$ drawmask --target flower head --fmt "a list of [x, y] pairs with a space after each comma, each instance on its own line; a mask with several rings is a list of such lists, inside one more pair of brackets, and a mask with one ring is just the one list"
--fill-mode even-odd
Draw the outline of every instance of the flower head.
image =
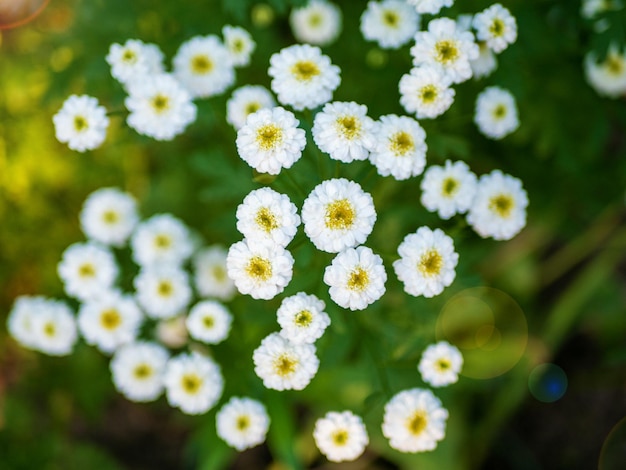
[[109, 124], [109, 119], [106, 115], [106, 109], [98, 104], [98, 100], [93, 97], [85, 95], [72, 95], [67, 98], [62, 107], [53, 117], [56, 137], [59, 142], [67, 143], [69, 148], [81, 152], [97, 148], [104, 142]]
[[456, 383], [463, 363], [463, 358], [458, 348], [444, 341], [429, 345], [424, 352], [418, 365], [418, 369], [424, 381], [434, 387], [441, 387]]
[[286, 339], [295, 344], [308, 343], [312, 343], [322, 336], [325, 330], [330, 323], [330, 318], [325, 311], [325, 303], [314, 295], [308, 295], [303, 292], [299, 292], [292, 296], [284, 298], [277, 312], [277, 320], [281, 327], [280, 334]]
[[360, 20], [360, 29], [365, 39], [371, 41], [377, 42], [380, 47], [384, 49], [397, 49], [409, 42], [418, 30], [420, 21], [420, 17], [412, 7], [402, 0], [384, 0], [382, 1], [369, 1], [366, 9], [362, 14]]
[[157, 45], [143, 42], [136, 39], [129, 39], [123, 44], [112, 43], [106, 58], [107, 63], [111, 66], [111, 75], [123, 85], [127, 85], [133, 81], [149, 75], [161, 74], [164, 70], [163, 63], [163, 54]]
[[137, 402], [146, 402], [156, 400], [161, 394], [164, 388], [163, 376], [169, 355], [165, 348], [155, 343], [140, 341], [122, 346], [116, 351], [110, 363], [113, 382], [117, 390], [130, 400]]
[[31, 310], [28, 314], [28, 327], [32, 336], [31, 346], [32, 348], [48, 355], [59, 356], [63, 356], [68, 355], [72, 352], [74, 345], [78, 338], [75, 318], [73, 313], [69, 306], [64, 302], [52, 299], [47, 299], [34, 302], [28, 307], [36, 307], [37, 311]]
[[236, 67], [247, 66], [250, 62], [250, 58], [256, 47], [256, 44], [248, 31], [238, 26], [225, 25], [222, 29], [222, 33], [224, 38], [224, 43], [230, 55], [231, 63]]
[[209, 344], [216, 344], [221, 342], [226, 339], [230, 330], [233, 317], [226, 307], [218, 302], [205, 300], [198, 303], [192, 307], [186, 319], [186, 326], [190, 336], [196, 339]]
[[421, 183], [422, 194], [421, 202], [427, 210], [438, 213], [439, 217], [446, 220], [458, 213], [465, 213], [471, 206], [476, 189], [476, 175], [471, 172], [467, 164], [461, 161], [453, 162], [446, 160], [445, 166], [432, 166], [427, 169]]
[[613, 43], [609, 48], [603, 61], [598, 62], [597, 58], [593, 53], [589, 53], [585, 58], [584, 66], [586, 78], [593, 88], [601, 95], [613, 98], [626, 95], [626, 49], [621, 50]]
[[450, 81], [440, 67], [430, 66], [425, 65], [419, 67], [413, 68], [409, 73], [402, 76], [399, 83], [399, 90], [401, 95], [400, 102], [406, 111], [410, 113], [414, 113], [418, 119], [429, 118], [435, 118], [447, 111], [453, 103], [455, 95], [455, 91], [451, 86]]
[[293, 9], [289, 17], [289, 21], [293, 35], [300, 42], [322, 46], [327, 45], [335, 41], [341, 32], [342, 22], [342, 16], [341, 11], [337, 5], [325, 0], [310, 0], [307, 4], [301, 7]]
[[123, 192], [116, 188], [101, 188], [89, 195], [83, 205], [80, 215], [81, 228], [87, 237], [102, 244], [119, 247], [124, 244], [134, 229], [138, 221], [137, 205], [135, 199], [129, 194]]
[[227, 250], [218, 245], [214, 245], [201, 250], [193, 257], [194, 277], [195, 285], [198, 292], [202, 297], [214, 297], [218, 299], [226, 301], [231, 299], [234, 295], [236, 291], [234, 282], [228, 277], [226, 261], [227, 257]]
[[134, 279], [137, 300], [148, 316], [152, 318], [172, 318], [186, 308], [191, 299], [192, 293], [186, 271], [174, 265], [165, 264], [143, 268]]
[[230, 446], [240, 451], [256, 446], [264, 442], [269, 428], [270, 419], [265, 407], [262, 403], [247, 397], [232, 397], [218, 412], [216, 416], [216, 426], [218, 436]]
[[515, 19], [511, 14], [509, 10], [505, 8], [500, 4], [496, 3], [474, 16], [473, 25], [476, 31], [476, 36], [478, 40], [485, 41], [488, 47], [496, 53], [500, 53], [504, 50], [517, 39], [517, 24]]
[[351, 461], [357, 459], [364, 451], [369, 442], [368, 435], [364, 424], [361, 418], [349, 411], [341, 412], [329, 412], [322, 418], [316, 420], [313, 436], [317, 447], [329, 460], [334, 462]]
[[519, 123], [517, 107], [513, 95], [508, 91], [496, 86], [492, 86], [485, 89], [477, 98], [474, 120], [481, 132], [488, 137], [495, 139], [500, 139], [513, 132], [519, 127]]
[[276, 104], [274, 98], [270, 91], [264, 87], [259, 85], [245, 85], [235, 90], [230, 98], [227, 102], [226, 120], [237, 130], [244, 126], [249, 115], [261, 109], [275, 108]]
[[449, 7], [453, 5], [454, 0], [407, 0], [407, 3], [414, 6], [417, 12], [421, 14], [429, 14], [434, 15], [438, 14], [442, 7]]
[[132, 256], [135, 262], [141, 266], [150, 266], [161, 264], [181, 265], [191, 256], [194, 246], [191, 239], [190, 231], [184, 223], [170, 214], [157, 214], [139, 224], [136, 229], [131, 239]]

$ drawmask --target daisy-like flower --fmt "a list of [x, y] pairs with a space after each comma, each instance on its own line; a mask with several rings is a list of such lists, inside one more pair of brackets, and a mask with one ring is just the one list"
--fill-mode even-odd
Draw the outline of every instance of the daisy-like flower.
[[430, 65], [442, 67], [445, 76], [453, 83], [460, 83], [472, 77], [472, 70], [469, 62], [478, 58], [479, 52], [478, 46], [474, 41], [474, 35], [468, 31], [462, 31], [457, 25], [455, 21], [449, 18], [438, 18], [430, 21], [428, 25], [428, 31], [418, 32], [415, 36], [415, 44], [410, 51], [413, 58], [413, 64], [417, 66]]
[[121, 347], [116, 351], [110, 363], [110, 367], [113, 382], [117, 390], [130, 400], [137, 402], [147, 402], [155, 400], [160, 396], [163, 390], [163, 376], [169, 355], [165, 348], [155, 343], [139, 341], [135, 343], [128, 344]]
[[227, 338], [231, 327], [232, 319], [232, 315], [225, 306], [215, 301], [201, 301], [194, 306], [190, 311], [186, 319], [186, 326], [190, 336], [205, 343], [214, 344], [220, 343]]
[[596, 91], [601, 95], [613, 98], [626, 95], [626, 48], [621, 52], [614, 43], [609, 48], [606, 56], [603, 61], [598, 62], [596, 57], [593, 53], [589, 53], [586, 57], [584, 63], [586, 79]]
[[322, 46], [327, 45], [335, 41], [341, 32], [342, 22], [342, 16], [341, 11], [338, 6], [325, 0], [310, 0], [305, 6], [293, 9], [289, 17], [289, 21], [293, 35], [300, 42]]
[[333, 260], [330, 266], [326, 267], [323, 280], [330, 287], [329, 292], [331, 298], [337, 305], [352, 310], [362, 310], [380, 298], [385, 292], [385, 285], [387, 276], [380, 256], [376, 254], [368, 247], [361, 246], [356, 248], [349, 248], [339, 253]]
[[301, 156], [306, 143], [305, 131], [297, 127], [300, 123], [291, 112], [281, 107], [275, 107], [270, 109], [261, 109], [249, 115], [244, 126], [238, 130], [236, 141], [238, 154], [246, 163], [259, 172], [277, 175], [284, 168], [290, 168]]
[[445, 7], [449, 7], [453, 5], [454, 0], [407, 0], [407, 3], [414, 6], [417, 12], [421, 14], [429, 14], [434, 15], [438, 14], [441, 9]]
[[30, 349], [36, 349], [36, 345], [32, 327], [32, 317], [45, 308], [46, 298], [39, 296], [20, 296], [15, 301], [7, 319], [7, 329], [10, 335], [23, 346]]
[[497, 60], [494, 53], [484, 41], [478, 42], [479, 50], [478, 58], [470, 61], [474, 79], [478, 79], [489, 76], [497, 67]]
[[511, 14], [509, 10], [505, 8], [497, 2], [481, 12], [477, 13], [473, 19], [473, 26], [476, 31], [476, 36], [478, 40], [485, 41], [488, 47], [496, 53], [504, 51], [508, 46], [516, 41], [517, 37], [517, 25], [516, 20]]
[[318, 249], [331, 253], [335, 253], [349, 247], [353, 247], [364, 243], [372, 231], [376, 218], [376, 213], [371, 195], [363, 191], [359, 184], [342, 178], [327, 180], [317, 185], [308, 196], [304, 202], [301, 214], [306, 234]]
[[150, 318], [170, 318], [184, 310], [190, 302], [192, 294], [187, 273], [182, 269], [173, 265], [160, 265], [142, 269], [134, 280], [137, 300]]
[[230, 446], [240, 451], [262, 444], [265, 440], [270, 424], [270, 419], [265, 407], [262, 403], [247, 397], [233, 397], [217, 412], [216, 419], [216, 425], [217, 435]]
[[78, 316], [78, 325], [81, 333], [88, 344], [94, 345], [103, 352], [111, 353], [124, 344], [134, 341], [138, 334], [143, 318], [143, 314], [135, 302], [131, 297], [121, 295], [114, 291], [98, 296], [98, 299], [88, 301], [82, 304]]
[[465, 213], [470, 208], [475, 194], [477, 177], [470, 170], [467, 164], [461, 161], [453, 162], [446, 160], [445, 166], [432, 166], [427, 169], [421, 182], [421, 202], [424, 207], [431, 212], [437, 212], [439, 217], [446, 220], [458, 213]]
[[454, 250], [453, 240], [440, 229], [431, 230], [427, 227], [420, 227], [416, 232], [406, 236], [398, 248], [398, 253], [401, 258], [393, 263], [394, 270], [399, 280], [404, 283], [404, 290], [409, 294], [415, 296], [433, 297], [441, 293], [443, 289], [452, 283], [456, 275], [455, 268], [458, 262], [458, 255]]
[[367, 107], [353, 102], [333, 102], [325, 105], [322, 111], [317, 113], [315, 117], [312, 132], [315, 143], [322, 151], [328, 153], [330, 158], [347, 163], [357, 160], [364, 160], [368, 158], [370, 152], [375, 144], [375, 138], [373, 133], [374, 121], [367, 114]]
[[399, 90], [401, 95], [400, 102], [406, 111], [410, 113], [414, 113], [418, 119], [437, 117], [449, 109], [454, 100], [455, 90], [450, 87], [451, 83], [449, 79], [444, 74], [440, 67], [430, 66], [422, 66], [411, 69], [410, 73], [402, 76], [399, 83]]
[[418, 30], [420, 21], [420, 16], [405, 2], [401, 0], [384, 0], [382, 1], [372, 1], [368, 2], [366, 10], [362, 13], [360, 20], [360, 30], [366, 40], [377, 42], [380, 47], [384, 49], [397, 49], [406, 44], [411, 40]]
[[237, 224], [237, 229], [245, 238], [272, 242], [284, 247], [288, 245], [294, 237], [301, 222], [295, 205], [291, 201], [287, 195], [279, 193], [270, 188], [265, 187], [251, 191], [238, 207], [236, 212]]
[[194, 247], [189, 230], [183, 222], [169, 214], [157, 214], [139, 224], [136, 229], [130, 241], [134, 261], [141, 266], [150, 266], [158, 264], [172, 264], [179, 265], [185, 262], [191, 255]]
[[435, 449], [437, 445], [445, 436], [446, 421], [448, 417], [448, 411], [443, 407], [441, 402], [430, 390], [414, 388], [397, 393], [385, 406], [382, 428], [383, 435], [389, 439], [391, 447], [399, 451], [412, 453], [428, 451]]
[[504, 174], [498, 170], [494, 170], [489, 174], [481, 176], [478, 182], [476, 194], [467, 216], [467, 221], [478, 234], [484, 238], [491, 237], [497, 240], [508, 240], [514, 237], [526, 224], [526, 208], [528, 204], [528, 198], [520, 180], [509, 175]]
[[515, 131], [519, 126], [518, 112], [515, 100], [512, 94], [508, 91], [496, 86], [485, 88], [477, 97], [474, 120], [481, 133], [490, 138], [498, 140]]
[[61, 108], [53, 117], [56, 138], [59, 142], [66, 143], [70, 149], [81, 152], [97, 148], [104, 142], [109, 122], [105, 108], [101, 106], [96, 98], [86, 95], [72, 95], [66, 99]]
[[413, 176], [421, 174], [426, 163], [426, 153], [427, 149], [425, 132], [418, 122], [408, 116], [386, 115], [380, 117], [375, 130], [376, 144], [370, 155], [370, 160], [381, 176], [392, 176], [398, 180], [405, 180]]
[[255, 372], [263, 381], [264, 386], [270, 389], [281, 390], [291, 389], [296, 390], [301, 390], [305, 388], [316, 374], [319, 366], [319, 360], [316, 355], [316, 347], [311, 344], [295, 344], [285, 339], [278, 333], [273, 333], [263, 339], [260, 346], [253, 352], [253, 359], [255, 367]]
[[317, 447], [329, 460], [334, 462], [351, 461], [357, 459], [364, 451], [369, 442], [368, 435], [364, 424], [361, 418], [349, 411], [341, 412], [329, 412], [322, 418], [316, 420], [313, 436]]
[[276, 104], [273, 96], [269, 90], [262, 86], [258, 85], [245, 85], [235, 90], [230, 98], [227, 102], [227, 106], [226, 121], [230, 124], [237, 130], [244, 126], [249, 115], [261, 109], [274, 108]]
[[164, 376], [164, 381], [168, 403], [172, 406], [180, 408], [184, 413], [193, 415], [204, 413], [214, 406], [222, 395], [223, 387], [223, 378], [219, 366], [210, 358], [195, 352], [189, 354], [181, 354], [169, 360], [167, 364]]
[[429, 345], [424, 352], [420, 361], [417, 367], [424, 381], [433, 387], [440, 387], [449, 385], [457, 382], [459, 374], [463, 364], [463, 358], [459, 350], [454, 346], [445, 341], [442, 341], [435, 344]]
[[125, 105], [129, 112], [127, 119], [127, 124], [139, 133], [153, 138], [157, 140], [171, 140], [184, 131], [186, 127], [196, 119], [197, 109], [188, 91], [175, 79], [171, 76], [163, 74], [142, 76], [140, 80], [129, 83], [129, 95], [125, 100]]
[[277, 312], [277, 320], [281, 328], [280, 334], [286, 339], [295, 344], [308, 343], [313, 343], [322, 336], [325, 330], [330, 324], [330, 318], [325, 311], [325, 303], [314, 295], [308, 295], [303, 292], [299, 292], [292, 296], [284, 298]]
[[145, 76], [163, 73], [163, 54], [155, 44], [148, 44], [136, 39], [129, 39], [123, 45], [115, 43], [110, 46], [106, 61], [111, 67], [111, 75], [121, 83], [126, 85], [133, 80], [140, 79]]
[[256, 299], [268, 300], [274, 298], [277, 294], [281, 293], [291, 280], [293, 272], [293, 266], [294, 260], [290, 252], [279, 245], [250, 239], [241, 241], [234, 244], [229, 249], [226, 262], [228, 275], [234, 282], [239, 292], [243, 294], [247, 294]]
[[82, 230], [87, 237], [103, 244], [118, 247], [122, 247], [136, 226], [138, 219], [137, 205], [135, 200], [130, 194], [123, 192], [116, 188], [102, 188], [95, 191], [88, 196], [84, 203], [79, 217]]
[[69, 295], [82, 301], [93, 298], [112, 287], [118, 274], [118, 267], [112, 253], [106, 248], [94, 243], [76, 243], [69, 246], [62, 255], [62, 259], [57, 268], [58, 274], [64, 284], [65, 292]]
[[59, 356], [69, 355], [72, 351], [75, 343], [78, 337], [77, 333], [76, 322], [73, 313], [67, 304], [61, 301], [51, 299], [47, 299], [37, 304], [38, 310], [30, 316], [30, 328], [32, 332], [33, 348], [48, 355]]
[[202, 297], [214, 297], [226, 301], [232, 299], [236, 291], [234, 283], [228, 276], [226, 263], [227, 255], [227, 250], [221, 246], [215, 245], [204, 249], [198, 252], [193, 259], [195, 285], [198, 292]]
[[231, 62], [234, 67], [241, 67], [249, 65], [251, 56], [257, 46], [250, 33], [241, 27], [237, 26], [225, 25], [222, 29], [222, 34], [224, 38], [224, 43], [230, 55]]
[[331, 100], [334, 90], [340, 85], [340, 69], [331, 63], [329, 57], [325, 56], [318, 47], [304, 44], [290, 46], [271, 56], [268, 74], [272, 77], [271, 86], [272, 90], [277, 96], [280, 103], [284, 105], [289, 105], [299, 111], [308, 108], [315, 108]]

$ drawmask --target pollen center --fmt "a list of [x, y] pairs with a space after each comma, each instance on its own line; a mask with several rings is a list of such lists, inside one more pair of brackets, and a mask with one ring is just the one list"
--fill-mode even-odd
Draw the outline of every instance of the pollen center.
[[445, 358], [441, 358], [435, 362], [435, 366], [439, 371], [440, 372], [444, 372], [450, 369], [451, 368], [451, 364], [449, 360]]
[[253, 113], [257, 111], [261, 108], [261, 104], [257, 102], [250, 102], [246, 105], [245, 110], [245, 114], [248, 115]]
[[388, 26], [392, 28], [396, 28], [398, 26], [400, 18], [396, 12], [391, 10], [385, 10], [382, 16], [383, 23]]
[[436, 43], [435, 48], [436, 55], [435, 58], [438, 62], [445, 64], [449, 64], [457, 60], [459, 56], [459, 51], [457, 47], [456, 42], [451, 40], [441, 40]]
[[437, 99], [438, 95], [437, 89], [435, 85], [431, 84], [422, 88], [419, 93], [419, 97], [423, 103], [429, 104], [434, 102]]
[[172, 242], [171, 238], [167, 235], [163, 234], [159, 234], [154, 237], [154, 245], [155, 245], [157, 249], [166, 249], [172, 246]]
[[321, 74], [321, 72], [318, 66], [314, 62], [310, 61], [298, 61], [292, 66], [291, 71], [292, 73], [298, 81], [310, 81], [314, 77]]
[[321, 25], [323, 21], [322, 15], [318, 13], [314, 13], [309, 16], [308, 20], [309, 26], [313, 27], [317, 27]]
[[239, 53], [243, 51], [245, 46], [244, 41], [238, 38], [234, 39], [231, 43], [231, 48], [234, 52]]
[[257, 226], [267, 233], [269, 233], [279, 227], [276, 218], [276, 217], [270, 209], [266, 207], [263, 207], [258, 210], [255, 219]]
[[491, 211], [496, 212], [499, 216], [503, 218], [507, 218], [510, 216], [514, 206], [514, 200], [510, 195], [506, 194], [500, 194], [491, 198], [488, 206]]
[[427, 428], [428, 421], [426, 413], [422, 410], [419, 410], [414, 413], [414, 415], [408, 419], [406, 425], [409, 432], [415, 436], [419, 435]]
[[114, 309], [109, 309], [102, 312], [100, 318], [100, 322], [102, 327], [107, 330], [115, 330], [122, 322], [122, 317], [118, 311]]
[[366, 289], [369, 284], [369, 276], [367, 271], [360, 267], [356, 267], [350, 274], [347, 284], [348, 289], [355, 291], [360, 292]]
[[197, 375], [193, 373], [189, 373], [182, 376], [181, 381], [181, 385], [184, 391], [189, 394], [193, 394], [197, 393], [200, 389], [203, 383], [201, 378]]
[[355, 211], [351, 203], [346, 199], [338, 200], [326, 205], [325, 224], [328, 229], [337, 230], [346, 230], [351, 228], [354, 222], [355, 216], [356, 216]]
[[162, 297], [168, 297], [172, 295], [174, 290], [173, 286], [170, 281], [162, 280], [164, 281], [160, 281], [157, 287], [157, 293]]
[[214, 266], [212, 269], [212, 274], [216, 281], [220, 282], [224, 282], [227, 278], [227, 274], [225, 269], [221, 266]]
[[609, 73], [613, 75], [620, 75], [623, 73], [625, 64], [623, 60], [619, 56], [615, 54], [609, 54], [605, 61], [605, 65]]
[[390, 140], [390, 148], [395, 156], [403, 156], [413, 151], [415, 148], [414, 142], [412, 137], [408, 132], [400, 131], [392, 136]]
[[443, 259], [440, 253], [436, 250], [433, 249], [423, 254], [418, 264], [418, 269], [423, 275], [428, 277], [435, 276], [439, 274], [443, 266]]
[[44, 325], [43, 330], [44, 334], [49, 337], [54, 337], [56, 334], [56, 326], [53, 322], [49, 322]]
[[95, 276], [96, 274], [96, 270], [92, 263], [83, 263], [78, 269], [78, 273], [80, 277], [85, 278], [91, 278]]
[[237, 417], [236, 424], [236, 428], [240, 431], [244, 431], [250, 427], [250, 420], [249, 416], [245, 415], [241, 415]]
[[306, 310], [302, 310], [296, 314], [295, 319], [294, 317], [294, 322], [297, 326], [304, 327], [308, 326], [312, 321], [313, 320], [313, 316], [310, 311]]
[[129, 49], [125, 49], [121, 57], [122, 61], [128, 64], [133, 64], [137, 61], [137, 57], [134, 51], [133, 51]]
[[343, 446], [347, 444], [349, 435], [347, 431], [343, 429], [341, 429], [336, 431], [332, 434], [331, 438], [334, 444], [338, 446]]
[[284, 377], [290, 375], [294, 373], [298, 364], [297, 360], [295, 360], [287, 354], [281, 354], [274, 362], [274, 369], [277, 375]]
[[493, 110], [493, 114], [494, 118], [499, 119], [501, 119], [505, 117], [507, 113], [507, 107], [502, 104], [498, 104]]
[[338, 118], [336, 122], [338, 129], [339, 133], [346, 139], [351, 140], [359, 136], [361, 127], [359, 120], [354, 116], [343, 116]]
[[170, 106], [170, 101], [169, 97], [161, 94], [157, 94], [151, 99], [150, 103], [156, 113], [160, 114], [168, 110]]
[[245, 269], [249, 276], [261, 281], [267, 281], [272, 275], [272, 267], [270, 261], [266, 259], [259, 256], [255, 256], [250, 259]]
[[214, 318], [211, 316], [208, 315], [203, 317], [203, 323], [204, 327], [209, 328], [207, 329], [213, 328], [213, 327], [215, 323]]
[[256, 141], [258, 145], [261, 149], [265, 151], [269, 151], [275, 149], [283, 141], [283, 136], [281, 128], [274, 124], [269, 124], [262, 126], [257, 130], [256, 137]]
[[505, 30], [505, 25], [502, 19], [498, 18], [495, 18], [489, 28], [489, 31], [493, 37], [499, 37], [503, 35]]
[[147, 379], [153, 375], [153, 369], [147, 364], [143, 363], [136, 366], [133, 372], [133, 376], [134, 375], [136, 379], [143, 380]]
[[85, 130], [89, 128], [87, 119], [83, 116], [78, 115], [74, 117], [74, 127], [77, 132], [80, 132]]
[[458, 191], [459, 187], [459, 182], [455, 179], [451, 177], [447, 177], [449, 178], [445, 178], [442, 184], [442, 195], [445, 197], [451, 197]]
[[119, 218], [119, 214], [116, 211], [112, 210], [107, 210], [102, 213], [102, 217], [103, 221], [107, 224], [114, 224], [118, 222], [120, 217]]
[[211, 60], [205, 55], [195, 55], [191, 60], [191, 68], [194, 74], [202, 75], [210, 72], [213, 68], [213, 64]]

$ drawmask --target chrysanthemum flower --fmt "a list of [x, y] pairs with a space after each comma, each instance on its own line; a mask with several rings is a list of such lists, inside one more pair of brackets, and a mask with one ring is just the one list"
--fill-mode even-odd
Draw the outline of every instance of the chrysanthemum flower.
[[110, 363], [110, 368], [113, 382], [117, 390], [130, 400], [137, 402], [147, 402], [155, 400], [161, 395], [164, 387], [163, 376], [169, 355], [165, 348], [155, 343], [140, 341], [122, 346], [116, 351]]
[[186, 326], [190, 336], [195, 339], [210, 344], [216, 344], [221, 342], [227, 338], [231, 327], [232, 319], [232, 315], [225, 306], [215, 301], [201, 301], [192, 307], [186, 319]]
[[615, 98], [626, 95], [626, 47], [621, 50], [613, 43], [609, 48], [606, 56], [603, 61], [598, 62], [597, 58], [592, 52], [586, 55], [584, 65], [586, 78], [591, 85], [600, 95]]
[[516, 130], [519, 126], [518, 112], [514, 97], [510, 92], [499, 87], [493, 86], [485, 89], [477, 97], [474, 120], [480, 131], [486, 136], [497, 140], [502, 138]]
[[270, 424], [270, 418], [264, 405], [258, 401], [245, 397], [232, 397], [218, 412], [216, 416], [216, 425], [217, 435], [230, 446], [240, 451], [262, 444], [265, 440]]
[[342, 22], [342, 16], [341, 11], [338, 6], [325, 0], [310, 0], [307, 4], [301, 7], [293, 9], [289, 17], [289, 21], [293, 35], [300, 42], [322, 46], [327, 45], [335, 41], [341, 32]]
[[368, 435], [364, 424], [361, 418], [349, 411], [341, 412], [329, 412], [322, 418], [316, 420], [313, 436], [317, 447], [329, 460], [334, 462], [351, 461], [357, 459], [364, 451], [369, 442]]
[[82, 230], [88, 238], [106, 245], [121, 247], [125, 243], [137, 224], [138, 220], [137, 205], [135, 200], [130, 194], [123, 192], [116, 188], [102, 188], [95, 191], [88, 196], [84, 203], [79, 217]]
[[53, 117], [53, 121], [55, 128], [55, 134], [58, 141], [63, 143], [67, 143], [69, 148], [81, 152], [97, 148], [104, 142], [109, 124], [109, 119], [106, 115], [106, 109], [98, 104], [98, 100], [93, 97], [85, 95], [72, 95], [67, 98], [62, 107]]
[[7, 318], [7, 329], [10, 335], [23, 346], [30, 349], [37, 349], [33, 328], [32, 321], [33, 316], [46, 308], [47, 298], [40, 296], [20, 296], [16, 298]]
[[136, 39], [129, 39], [123, 45], [115, 43], [110, 46], [106, 59], [107, 63], [111, 66], [111, 75], [122, 84], [127, 85], [133, 80], [140, 79], [145, 76], [160, 74], [164, 72], [163, 61], [163, 54], [157, 45], [143, 42]]
[[410, 7], [407, 3], [401, 0], [385, 0], [381, 1], [372, 1], [368, 2], [366, 10], [362, 13], [360, 20], [360, 29], [365, 39], [371, 41], [377, 42], [380, 47], [384, 49], [396, 49], [408, 43], [418, 30], [420, 21], [420, 16], [416, 13], [415, 9]]
[[467, 164], [461, 161], [453, 162], [447, 159], [444, 166], [432, 166], [427, 169], [421, 183], [421, 202], [427, 210], [438, 213], [439, 217], [446, 220], [458, 213], [465, 213], [470, 208], [475, 194], [477, 177], [470, 170]]
[[134, 280], [137, 300], [149, 317], [156, 318], [170, 318], [176, 315], [186, 308], [191, 299], [192, 294], [186, 271], [174, 265], [155, 265], [141, 270]]
[[193, 257], [194, 275], [195, 286], [201, 297], [213, 297], [225, 301], [229, 300], [234, 296], [236, 289], [234, 282], [228, 277], [226, 261], [227, 257], [227, 250], [221, 246], [215, 245], [201, 250]]
[[150, 266], [158, 264], [169, 264], [180, 265], [188, 259], [194, 250], [189, 230], [183, 222], [170, 214], [157, 214], [142, 222], [138, 225], [130, 241], [134, 261], [141, 266]]
[[330, 318], [324, 310], [326, 304], [314, 295], [308, 295], [303, 292], [298, 292], [297, 294], [284, 298], [277, 312], [277, 320], [281, 328], [280, 334], [286, 339], [295, 344], [308, 343], [313, 343], [322, 336], [325, 330], [330, 324]]
[[227, 102], [226, 120], [237, 130], [244, 126], [249, 115], [261, 109], [274, 108], [276, 104], [273, 96], [269, 90], [262, 86], [258, 85], [245, 85], [235, 90], [230, 98]]
[[449, 385], [457, 382], [459, 374], [463, 364], [463, 358], [459, 350], [454, 346], [445, 341], [429, 345], [423, 353], [418, 365], [418, 369], [424, 381], [433, 387], [440, 387]]
[[454, 100], [455, 90], [450, 87], [451, 83], [449, 79], [445, 76], [441, 68], [433, 66], [422, 66], [411, 69], [410, 74], [404, 74], [401, 78], [399, 84], [399, 90], [401, 95], [400, 102], [406, 111], [410, 113], [414, 113], [418, 119], [437, 117], [449, 109]]
[[73, 313], [69, 306], [64, 302], [51, 299], [47, 299], [37, 305], [39, 309], [30, 316], [30, 328], [32, 332], [33, 348], [48, 355], [59, 356], [63, 356], [71, 354], [74, 344], [78, 338], [75, 318]]
[[473, 21], [473, 26], [476, 31], [476, 36], [479, 41], [485, 41], [488, 47], [496, 53], [504, 51], [508, 46], [516, 41], [517, 37], [517, 25], [516, 20], [511, 14], [509, 10], [505, 8], [500, 4], [496, 3], [475, 15]]
[[222, 34], [224, 38], [224, 43], [230, 55], [231, 62], [234, 67], [241, 67], [249, 65], [251, 56], [257, 46], [250, 33], [243, 28], [238, 26], [225, 25], [222, 29]]

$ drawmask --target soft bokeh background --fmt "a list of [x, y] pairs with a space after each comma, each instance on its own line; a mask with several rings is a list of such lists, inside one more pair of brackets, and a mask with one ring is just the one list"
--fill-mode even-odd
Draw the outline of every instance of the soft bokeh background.
[[[0, 328], [0, 469], [96, 469], [333, 468], [316, 451], [311, 435], [314, 421], [328, 410], [350, 408], [364, 417], [373, 444], [364, 457], [344, 468], [500, 469], [623, 468], [626, 430], [626, 292], [626, 101], [602, 99], [584, 82], [583, 55], [591, 49], [602, 55], [611, 41], [626, 45], [624, 13], [607, 13], [611, 27], [600, 34], [580, 17], [578, 0], [514, 0], [501, 2], [518, 18], [519, 41], [499, 57], [500, 67], [489, 79], [459, 85], [454, 107], [438, 120], [422, 123], [428, 135], [429, 164], [463, 158], [478, 175], [498, 168], [523, 180], [530, 199], [528, 227], [511, 242], [482, 241], [458, 219], [443, 223], [419, 205], [419, 177], [403, 183], [372, 175], [368, 162], [341, 167], [341, 176], [356, 178], [373, 195], [380, 217], [368, 244], [383, 255], [390, 278], [386, 297], [365, 312], [347, 313], [329, 302], [320, 275], [333, 256], [317, 253], [299, 232], [295, 275], [286, 295], [304, 289], [325, 299], [334, 324], [319, 343], [320, 373], [304, 392], [273, 392], [264, 389], [252, 370], [251, 353], [265, 334], [276, 329], [274, 313], [280, 301], [263, 302], [239, 297], [229, 305], [236, 317], [230, 340], [213, 349], [226, 378], [225, 396], [245, 393], [265, 401], [273, 421], [267, 445], [237, 456], [215, 437], [214, 412], [191, 418], [169, 408], [164, 399], [149, 405], [132, 404], [114, 391], [105, 356], [81, 343], [70, 358], [51, 358], [22, 349]], [[251, 32], [258, 45], [250, 67], [238, 71], [237, 84], [268, 84], [269, 55], [294, 42], [287, 21], [288, 10], [302, 1], [198, 0], [53, 0], [36, 18], [18, 27], [2, 31], [0, 50], [0, 315], [3, 325], [15, 297], [25, 294], [64, 297], [55, 267], [67, 245], [83, 240], [77, 217], [86, 195], [103, 186], [117, 186], [137, 196], [143, 216], [169, 211], [198, 231], [207, 242], [228, 245], [239, 239], [233, 212], [246, 193], [259, 186], [234, 149], [235, 132], [224, 121], [227, 96], [198, 101], [198, 120], [173, 142], [161, 143], [139, 136], [124, 124], [123, 88], [112, 79], [104, 58], [111, 43], [137, 38], [160, 45], [168, 60], [191, 35], [220, 34], [223, 24], [239, 25]], [[456, 340], [470, 365], [457, 385], [436, 392], [450, 412], [447, 437], [434, 452], [412, 457], [390, 450], [380, 432], [383, 403], [399, 390], [421, 385], [415, 366], [425, 345], [444, 337]], [[338, 41], [323, 49], [342, 70], [342, 83], [334, 98], [367, 104], [371, 117], [402, 112], [396, 82], [411, 67], [408, 47], [386, 52], [363, 40], [357, 23], [366, 1], [337, 1], [344, 13], [344, 29]], [[454, 284], [440, 296], [429, 300], [408, 298], [390, 270], [399, 241], [422, 224], [442, 228], [453, 236], [461, 259]], [[51, 118], [69, 94], [95, 95], [113, 113], [106, 143], [100, 149], [81, 155], [56, 142]], [[522, 127], [503, 141], [491, 142], [477, 132], [472, 120], [474, 98], [488, 84], [509, 88], [518, 100]], [[328, 159], [319, 173], [314, 156], [307, 154], [292, 170], [301, 192], [282, 174], [271, 187], [290, 194], [298, 207], [313, 186], [336, 171]], [[492, 311], [458, 309], [460, 300], [469, 297], [487, 301]], [[457, 5], [454, 13], [475, 13], [493, 2], [483, 0]]]

